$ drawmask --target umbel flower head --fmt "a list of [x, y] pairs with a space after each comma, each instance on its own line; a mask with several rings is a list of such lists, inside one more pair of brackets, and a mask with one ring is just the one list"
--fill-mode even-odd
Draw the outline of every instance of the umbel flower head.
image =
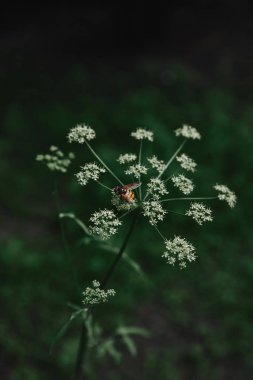
[[222, 200], [226, 201], [231, 208], [232, 208], [235, 206], [236, 202], [236, 196], [234, 192], [230, 190], [227, 186], [223, 185], [216, 184], [213, 188], [219, 192], [218, 197], [221, 201]]
[[172, 176], [172, 178], [171, 179], [174, 184], [175, 187], [179, 188], [180, 191], [186, 195], [190, 194], [193, 190], [194, 189], [194, 185], [192, 181], [183, 175], [181, 174], [177, 176]]
[[86, 141], [84, 140], [89, 140], [87, 141], [94, 139], [96, 136], [95, 132], [90, 126], [83, 124], [78, 124], [73, 128], [71, 129], [67, 137], [68, 137], [68, 140], [70, 143], [75, 142], [82, 144]]
[[39, 161], [44, 161], [49, 169], [53, 171], [59, 171], [63, 173], [65, 173], [71, 162], [74, 158], [75, 157], [73, 153], [68, 153], [68, 155], [66, 155], [56, 146], [51, 146], [49, 150], [50, 152], [47, 154], [40, 154], [36, 156], [36, 160]]
[[165, 170], [166, 166], [163, 160], [158, 160], [158, 158], [154, 155], [151, 157], [146, 159], [150, 162], [150, 163], [152, 167], [152, 168], [156, 169], [159, 173], [161, 173]]
[[102, 303], [107, 302], [109, 298], [115, 295], [116, 293], [114, 289], [110, 289], [106, 290], [101, 289], [99, 281], [95, 280], [93, 280], [92, 285], [92, 287], [86, 287], [85, 291], [83, 293], [84, 298], [83, 299], [83, 304], [86, 306]]
[[114, 211], [106, 209], [105, 209], [93, 213], [90, 219], [91, 224], [89, 228], [90, 228], [90, 232], [95, 235], [96, 235], [103, 240], [107, 240], [108, 239], [113, 235], [117, 233], [118, 229], [118, 228], [122, 223], [117, 217], [114, 212]]
[[204, 222], [213, 220], [212, 213], [211, 209], [206, 207], [206, 206], [201, 203], [199, 203], [195, 202], [191, 204], [189, 209], [185, 214], [185, 215], [190, 216], [199, 224], [202, 225], [203, 223]]
[[131, 165], [125, 172], [125, 174], [129, 175], [133, 175], [135, 178], [139, 178], [141, 175], [142, 174], [147, 174], [147, 170], [149, 170], [144, 165], [138, 164], [134, 164], [136, 165]]
[[163, 220], [167, 212], [163, 209], [161, 203], [157, 200], [152, 200], [148, 201], [144, 201], [142, 205], [143, 209], [143, 215], [147, 217], [151, 225], [156, 226], [158, 222]]
[[[188, 139], [200, 140], [200, 133], [193, 127], [186, 124], [175, 130], [176, 136], [181, 136], [185, 138], [177, 150], [168, 157], [161, 159], [154, 155], [150, 157], [144, 157], [146, 142], [154, 140], [153, 132], [140, 128], [130, 134], [141, 144], [137, 152], [121, 154], [116, 161], [120, 164], [130, 164], [127, 169], [121, 169], [121, 178], [117, 176], [87, 142], [95, 138], [95, 131], [83, 123], [73, 128], [68, 135], [69, 142], [75, 141], [81, 143], [85, 142], [87, 147], [100, 163], [93, 162], [85, 164], [76, 175], [79, 184], [85, 185], [91, 180], [95, 180], [107, 193], [106, 203], [111, 200], [115, 210], [105, 209], [94, 212], [90, 218], [89, 234], [104, 240], [109, 239], [117, 233], [119, 228], [131, 212], [140, 212], [164, 241], [166, 249], [162, 257], [170, 264], [178, 263], [180, 268], [184, 268], [188, 262], [194, 261], [196, 257], [194, 246], [183, 237], [177, 235], [172, 239], [166, 238], [159, 229], [167, 214], [180, 214], [172, 208], [180, 201], [186, 202], [186, 208], [182, 215], [189, 216], [200, 225], [208, 221], [212, 221], [213, 217], [211, 209], [198, 201], [216, 199], [224, 200], [233, 208], [237, 200], [235, 194], [224, 185], [215, 185], [214, 189], [218, 192], [218, 196], [187, 196], [196, 189], [193, 181], [182, 174], [177, 174], [171, 170], [173, 160], [177, 161], [184, 170], [194, 173], [197, 165], [195, 161], [181, 151]], [[99, 181], [99, 177], [102, 172], [114, 178], [109, 187]], [[168, 196], [175, 186], [185, 195], [176, 198]], [[93, 291], [99, 292], [100, 288], [94, 284]], [[148, 168], [144, 163], [146, 159], [152, 168]], [[131, 176], [129, 181], [125, 176]], [[169, 223], [173, 223], [172, 217]]]
[[176, 136], [182, 136], [188, 139], [201, 139], [201, 136], [199, 132], [193, 127], [189, 125], [184, 124], [181, 128], [176, 129], [175, 132]]
[[76, 174], [77, 179], [79, 184], [85, 186], [89, 181], [91, 179], [95, 181], [96, 181], [99, 179], [100, 173], [105, 173], [106, 171], [105, 169], [94, 162], [95, 163], [87, 163], [83, 166], [81, 166], [81, 171]]
[[121, 154], [117, 160], [120, 164], [123, 164], [131, 162], [136, 160], [137, 159], [137, 155], [135, 154], [129, 153], [125, 153], [127, 154]]
[[165, 242], [166, 250], [162, 256], [163, 257], [167, 260], [167, 263], [174, 265], [177, 260], [179, 264], [179, 266], [181, 269], [185, 267], [188, 260], [190, 262], [195, 260], [196, 259], [194, 246], [190, 243], [186, 241], [186, 239], [179, 236], [175, 236], [174, 239], [168, 240], [166, 238]]
[[164, 195], [168, 194], [169, 193], [167, 189], [166, 188], [164, 181], [156, 177], [157, 178], [151, 178], [147, 185], [147, 192], [155, 199], [157, 199]]
[[180, 164], [182, 168], [188, 171], [195, 172], [197, 164], [196, 165], [195, 161], [185, 154], [180, 155], [182, 156], [177, 156], [176, 159]]
[[131, 133], [131, 136], [138, 140], [147, 140], [153, 142], [153, 132], [147, 130], [142, 128], [138, 128], [136, 131]]

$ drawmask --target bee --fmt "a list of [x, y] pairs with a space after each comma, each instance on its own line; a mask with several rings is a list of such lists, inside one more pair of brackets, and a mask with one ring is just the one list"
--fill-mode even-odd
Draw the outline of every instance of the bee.
[[134, 201], [135, 195], [133, 191], [131, 190], [138, 188], [141, 184], [141, 182], [135, 182], [137, 183], [133, 183], [121, 186], [117, 186], [113, 189], [115, 193], [116, 194], [121, 196], [121, 199], [129, 203], [133, 203]]

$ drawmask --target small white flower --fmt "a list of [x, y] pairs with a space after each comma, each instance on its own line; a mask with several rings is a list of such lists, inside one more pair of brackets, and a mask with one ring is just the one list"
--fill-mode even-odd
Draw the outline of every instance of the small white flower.
[[90, 226], [90, 230], [92, 234], [97, 235], [103, 240], [107, 240], [108, 239], [113, 235], [117, 233], [118, 229], [118, 228], [122, 223], [116, 216], [114, 212], [111, 210], [105, 209], [93, 213], [90, 219], [90, 222], [94, 224]]
[[180, 155], [182, 156], [177, 156], [176, 159], [180, 164], [182, 168], [188, 171], [195, 172], [196, 169], [195, 169], [197, 165], [195, 161], [185, 154]]
[[186, 138], [197, 139], [201, 139], [201, 135], [200, 134], [196, 129], [197, 128], [192, 127], [189, 125], [184, 124], [181, 128], [176, 129], [175, 132], [176, 136], [182, 136]]
[[173, 176], [171, 179], [175, 187], [178, 187], [180, 191], [181, 191], [186, 195], [187, 195], [193, 191], [194, 187], [193, 182], [189, 179], [184, 176], [184, 175], [181, 174], [177, 176]]
[[100, 288], [100, 283], [96, 280], [95, 279], [92, 283], [93, 287], [86, 287], [85, 291], [83, 293], [84, 298], [83, 300], [83, 304], [86, 305], [90, 305], [102, 303], [107, 302], [110, 297], [115, 295], [116, 293], [114, 289], [112, 289], [104, 290]]
[[230, 190], [227, 186], [223, 185], [216, 184], [213, 188], [219, 192], [218, 197], [221, 200], [225, 200], [232, 209], [235, 205], [237, 200], [237, 198], [234, 192]]
[[57, 146], [52, 146], [49, 148], [50, 154], [41, 155], [43, 154], [41, 154], [37, 155], [36, 160], [39, 161], [46, 161], [46, 164], [49, 169], [53, 171], [59, 171], [63, 173], [65, 173], [71, 162], [74, 158], [75, 157], [73, 153], [69, 153], [66, 157], [64, 154]]
[[201, 203], [193, 202], [190, 206], [189, 210], [185, 213], [185, 215], [190, 216], [199, 224], [201, 225], [206, 221], [211, 221], [213, 220], [212, 213], [211, 209], [206, 207], [205, 205]]
[[70, 130], [70, 131], [67, 137], [70, 143], [75, 142], [81, 143], [81, 144], [85, 142], [85, 140], [89, 140], [87, 141], [94, 139], [96, 136], [95, 132], [90, 126], [83, 124], [79, 124]]
[[194, 246], [190, 243], [186, 241], [186, 239], [179, 236], [175, 236], [174, 239], [170, 240], [165, 239], [165, 242], [166, 250], [162, 256], [166, 259], [168, 264], [174, 265], [177, 260], [181, 269], [185, 267], [186, 267], [186, 262], [188, 261], [190, 262], [195, 260], [196, 259]]
[[141, 140], [145, 139], [150, 141], [153, 142], [153, 132], [146, 130], [147, 129], [138, 128], [135, 132], [131, 132], [131, 136], [137, 139], [137, 140]]
[[94, 162], [95, 163], [88, 163], [83, 166], [81, 166], [81, 171], [76, 174], [75, 174], [79, 183], [79, 184], [84, 186], [87, 184], [90, 179], [95, 180], [95, 181], [99, 179], [100, 173], [103, 173], [107, 171], [105, 169]]
[[143, 209], [143, 215], [147, 217], [148, 217], [150, 224], [154, 226], [159, 222], [157, 221], [162, 221], [164, 218], [166, 213], [167, 213], [162, 207], [161, 203], [157, 200], [149, 200], [151, 201], [146, 201], [142, 203]]
[[133, 175], [134, 177], [139, 178], [141, 174], [147, 174], [147, 170], [149, 170], [144, 165], [138, 164], [134, 164], [136, 165], [131, 165], [125, 172], [125, 174], [129, 175]]
[[166, 166], [166, 165], [163, 160], [158, 160], [156, 156], [154, 155], [151, 157], [146, 159], [150, 162], [150, 163], [152, 167], [158, 171], [160, 173], [161, 173], [165, 170]]
[[131, 162], [136, 160], [137, 158], [138, 157], [134, 154], [130, 153], [125, 153], [127, 154], [121, 154], [117, 160], [120, 164], [123, 164]]
[[165, 195], [169, 193], [164, 183], [165, 182], [158, 178], [151, 178], [150, 182], [147, 185], [147, 192], [152, 195], [155, 197], [153, 198], [158, 198], [163, 195]]

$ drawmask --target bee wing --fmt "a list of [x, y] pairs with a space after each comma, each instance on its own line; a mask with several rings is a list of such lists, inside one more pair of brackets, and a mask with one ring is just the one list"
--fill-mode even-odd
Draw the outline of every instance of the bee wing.
[[141, 182], [138, 182], [134, 183], [128, 184], [123, 187], [126, 189], [135, 189], [139, 187], [139, 185], [140, 187], [142, 183]]

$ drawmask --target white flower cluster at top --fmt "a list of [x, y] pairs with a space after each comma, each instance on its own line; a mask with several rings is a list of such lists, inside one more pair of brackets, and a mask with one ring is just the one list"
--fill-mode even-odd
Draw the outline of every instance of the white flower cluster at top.
[[182, 136], [189, 139], [201, 139], [201, 135], [200, 134], [197, 130], [196, 128], [192, 127], [189, 125], [184, 124], [181, 128], [176, 129], [175, 132], [176, 136]]
[[206, 207], [204, 204], [196, 202], [193, 202], [190, 206], [189, 210], [185, 213], [185, 215], [190, 216], [199, 224], [202, 225], [203, 223], [204, 222], [213, 220], [212, 213], [211, 209]]
[[151, 225], [156, 226], [158, 222], [163, 220], [167, 212], [163, 209], [161, 203], [157, 200], [151, 200], [149, 201], [145, 201], [142, 203], [143, 211], [143, 215], [147, 217], [148, 218]]
[[121, 154], [117, 160], [120, 164], [123, 164], [131, 162], [136, 160], [137, 158], [136, 154], [128, 153], [124, 154]]
[[153, 142], [153, 132], [147, 130], [142, 128], [138, 128], [135, 132], [131, 132], [131, 136], [137, 139], [138, 140], [145, 140], [145, 139], [150, 141]]
[[76, 142], [83, 144], [86, 141], [84, 140], [89, 140], [87, 141], [94, 139], [96, 136], [95, 132], [90, 126], [83, 124], [79, 124], [72, 128], [67, 136], [69, 143]]
[[81, 166], [81, 171], [76, 174], [75, 174], [80, 185], [86, 186], [90, 179], [96, 181], [99, 179], [100, 173], [105, 173], [106, 171], [105, 169], [94, 162], [95, 163], [87, 163], [83, 166]]
[[221, 200], [225, 200], [232, 209], [235, 205], [237, 200], [235, 193], [228, 188], [227, 186], [223, 185], [216, 184], [213, 188], [219, 192], [218, 197]]
[[136, 165], [131, 165], [125, 172], [125, 174], [129, 175], [133, 175], [135, 178], [139, 178], [141, 174], [147, 174], [147, 172], [148, 168], [146, 166], [139, 164], [134, 164]]
[[179, 264], [179, 266], [181, 269], [185, 267], [188, 260], [190, 262], [195, 260], [196, 259], [194, 246], [190, 243], [186, 241], [186, 239], [179, 236], [175, 236], [174, 239], [168, 240], [166, 238], [165, 242], [166, 250], [162, 256], [166, 259], [168, 264], [174, 265], [177, 260]]
[[92, 224], [89, 228], [91, 233], [98, 236], [103, 240], [107, 240], [108, 239], [113, 235], [117, 233], [118, 229], [118, 228], [122, 223], [116, 216], [114, 212], [111, 210], [105, 209], [93, 213], [91, 217], [90, 216], [90, 221]]
[[83, 293], [84, 298], [83, 299], [83, 304], [89, 306], [87, 305], [92, 305], [107, 302], [109, 298], [115, 295], [116, 293], [114, 289], [112, 289], [104, 290], [100, 288], [100, 283], [96, 280], [95, 279], [92, 283], [93, 287], [86, 287], [85, 291]]
[[195, 172], [196, 168], [197, 165], [195, 161], [185, 154], [180, 155], [182, 156], [177, 156], [176, 159], [180, 164], [182, 168], [188, 171]]
[[177, 176], [172, 176], [172, 178], [171, 179], [175, 187], [180, 188], [178, 189], [186, 195], [187, 195], [193, 191], [194, 187], [194, 185], [192, 181], [183, 175], [181, 174]]
[[154, 155], [151, 157], [146, 159], [150, 162], [150, 163], [152, 167], [158, 171], [160, 173], [161, 173], [165, 170], [166, 166], [163, 160], [158, 160], [158, 158]]
[[36, 158], [37, 161], [45, 161], [48, 168], [53, 171], [59, 171], [63, 173], [65, 173], [71, 162], [74, 158], [75, 157], [73, 153], [69, 153], [66, 157], [64, 154], [57, 146], [51, 146], [49, 150], [50, 150], [50, 153], [42, 155], [42, 154], [37, 155]]

